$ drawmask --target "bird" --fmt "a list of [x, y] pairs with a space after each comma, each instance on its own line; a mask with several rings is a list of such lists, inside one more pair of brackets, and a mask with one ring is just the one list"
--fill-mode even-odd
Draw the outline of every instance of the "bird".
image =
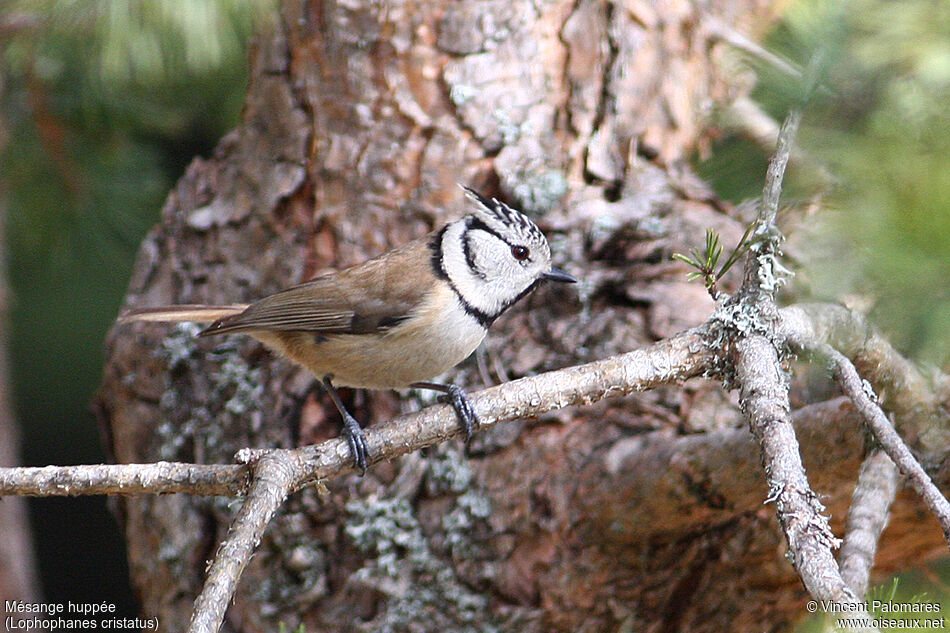
[[552, 266], [550, 246], [542, 231], [529, 217], [498, 199], [461, 186], [473, 206], [467, 215], [415, 240], [352, 267], [324, 274], [249, 304], [213, 305], [178, 305], [132, 309], [119, 317], [118, 322], [193, 322], [209, 324], [198, 337], [244, 332], [312, 373], [328, 393], [342, 419], [342, 430], [356, 468], [364, 474], [370, 457], [361, 424], [347, 410], [335, 388], [398, 389], [411, 388], [435, 390], [452, 406], [468, 442], [480, 423], [466, 392], [459, 385], [430, 382], [468, 357], [481, 344], [494, 320], [543, 282], [577, 283], [577, 278]]

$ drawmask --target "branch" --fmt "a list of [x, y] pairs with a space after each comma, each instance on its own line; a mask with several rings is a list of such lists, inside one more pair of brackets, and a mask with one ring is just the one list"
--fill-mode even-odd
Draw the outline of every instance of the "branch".
[[69, 496], [111, 494], [157, 494], [183, 492], [200, 495], [238, 496], [244, 493], [248, 485], [247, 467], [236, 465], [208, 465], [168, 462], [158, 462], [151, 464], [120, 464], [0, 468], [0, 496]]
[[196, 601], [188, 633], [215, 633], [223, 622], [226, 610], [235, 592], [238, 580], [259, 543], [270, 520], [293, 490], [293, 484], [301, 465], [296, 458], [297, 451], [276, 450], [265, 453], [251, 465], [253, 483], [245, 501], [234, 520], [227, 535], [220, 545], [209, 570], [203, 589]]
[[736, 376], [740, 386], [740, 405], [748, 420], [753, 435], [760, 445], [769, 488], [768, 500], [776, 503], [776, 512], [788, 542], [790, 556], [809, 593], [817, 599], [839, 602], [853, 602], [857, 599], [840, 577], [832, 551], [838, 544], [823, 513], [824, 507], [809, 485], [801, 460], [798, 442], [790, 421], [787, 385], [776, 349], [769, 340], [761, 336], [750, 336], [736, 342]]
[[858, 371], [872, 383], [888, 409], [894, 413], [903, 435], [916, 444], [918, 438], [925, 453], [942, 454], [947, 443], [943, 433], [947, 426], [944, 416], [938, 415], [938, 402], [930, 385], [913, 364], [897, 352], [891, 345], [861, 314], [838, 305], [828, 304], [802, 304], [781, 309], [780, 337], [786, 341], [819, 342], [827, 344], [853, 361]]
[[816, 89], [823, 65], [825, 54], [824, 49], [819, 49], [813, 55], [803, 74], [802, 81], [802, 92], [799, 103], [791, 109], [783, 122], [776, 140], [776, 148], [768, 167], [762, 197], [758, 211], [758, 231], [771, 243], [771, 247], [776, 249], [782, 238], [778, 231], [776, 222], [780, 198], [786, 169], [803, 115], [804, 108]]
[[857, 615], [867, 615], [861, 602], [842, 577], [832, 551], [839, 543], [830, 529], [827, 517], [821, 514], [825, 509], [810, 486], [802, 464], [798, 442], [790, 420], [787, 382], [783, 374], [777, 349], [769, 339], [759, 334], [740, 338], [735, 344], [736, 379], [740, 385], [740, 406], [747, 418], [753, 435], [759, 443], [769, 487], [768, 501], [775, 502], [777, 516], [788, 541], [788, 555], [809, 593], [817, 600], [853, 604]]
[[845, 534], [839, 554], [840, 573], [846, 584], [861, 598], [866, 595], [880, 537], [888, 522], [890, 508], [896, 496], [899, 474], [894, 462], [880, 448], [874, 448], [863, 463], [845, 522]]
[[[585, 364], [520, 379], [471, 394], [471, 400], [484, 428], [503, 422], [540, 415], [566, 406], [593, 403], [609, 397], [619, 397], [703, 374], [714, 368], [713, 355], [706, 342], [708, 329], [700, 326], [649, 347]], [[160, 462], [156, 464], [96, 465], [31, 468], [0, 468], [0, 495], [38, 495], [135, 494], [181, 492], [209, 495], [238, 495], [247, 490], [247, 467], [239, 465], [204, 465]], [[446, 405], [436, 405], [366, 429], [366, 437], [373, 463], [394, 458], [461, 435], [453, 409]], [[318, 445], [283, 450], [295, 463], [294, 489], [354, 470], [346, 441], [334, 438]], [[247, 454], [259, 460], [278, 449], [261, 449]]]
[[860, 378], [852, 363], [842, 354], [828, 345], [823, 343], [805, 347], [813, 350], [826, 357], [831, 361], [833, 374], [846, 396], [850, 398], [870, 429], [875, 439], [895, 464], [914, 489], [922, 498], [940, 524], [946, 540], [950, 543], [950, 504], [933, 482], [898, 434], [876, 401], [876, 397], [870, 384]]
[[768, 169], [755, 230], [756, 242], [751, 246], [740, 290], [718, 312], [732, 346], [736, 381], [740, 387], [740, 406], [748, 421], [751, 432], [759, 444], [769, 487], [768, 501], [775, 502], [777, 515], [788, 542], [790, 559], [810, 594], [820, 600], [857, 604], [857, 598], [841, 577], [832, 551], [838, 544], [823, 513], [824, 508], [810, 486], [801, 459], [799, 445], [791, 423], [787, 379], [783, 372], [777, 326], [780, 322], [774, 295], [785, 273], [778, 259], [783, 238], [776, 221], [784, 174], [802, 116], [802, 109], [817, 84], [823, 54], [819, 50], [806, 68], [802, 103], [790, 111], [782, 125]]

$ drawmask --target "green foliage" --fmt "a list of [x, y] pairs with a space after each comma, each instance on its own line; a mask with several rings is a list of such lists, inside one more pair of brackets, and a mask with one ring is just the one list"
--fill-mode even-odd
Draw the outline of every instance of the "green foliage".
[[[870, 589], [865, 598], [870, 618], [886, 620], [891, 626], [881, 626], [881, 630], [890, 630], [923, 633], [945, 631], [950, 611], [950, 594], [938, 585], [933, 591], [922, 588], [935, 586], [932, 580], [934, 573], [946, 578], [950, 570], [950, 560], [932, 565], [927, 569], [906, 572]], [[822, 605], [818, 604], [807, 609], [811, 614], [796, 629], [801, 633], [822, 633], [828, 631], [855, 630], [835, 627], [836, 620], [852, 618], [853, 614], [847, 613], [826, 612]], [[901, 627], [901, 620], [913, 626]]]
[[31, 64], [31, 58], [38, 53], [51, 55], [43, 67], [54, 73], [65, 60], [57, 55], [67, 43], [82, 44], [77, 51], [90, 72], [82, 78], [90, 84], [98, 84], [105, 90], [120, 90], [133, 85], [166, 88], [171, 77], [213, 75], [245, 56], [247, 41], [256, 23], [268, 16], [277, 3], [272, 0], [8, 0], [2, 10], [5, 15], [19, 18], [28, 27], [15, 36], [6, 52], [7, 62], [22, 66]]
[[[157, 215], [166, 193], [196, 153], [208, 153], [220, 136], [236, 123], [245, 94], [247, 45], [255, 21], [272, 2], [227, 0], [11, 0], [0, 5], [0, 23], [19, 25], [5, 33], [0, 58], [0, 193], [5, 210], [11, 281], [15, 296], [12, 347], [15, 386], [28, 439], [45, 435], [43, 420], [55, 418], [58, 425], [85, 409], [99, 374], [102, 336], [115, 315], [140, 240]], [[63, 385], [51, 394], [49, 384]]]
[[[845, 301], [868, 307], [871, 318], [903, 352], [932, 363], [950, 360], [950, 217], [950, 116], [950, 39], [950, 4], [928, 0], [908, 0], [897, 4], [881, 0], [860, 0], [846, 6], [830, 0], [800, 0], [789, 5], [781, 22], [766, 42], [766, 47], [803, 66], [822, 42], [830, 47], [823, 85], [806, 113], [798, 140], [804, 161], [793, 165], [784, 195], [786, 200], [823, 193], [823, 213], [806, 221], [811, 231], [796, 251], [805, 255], [797, 290], [818, 299]], [[723, 152], [699, 167], [727, 198], [740, 199], [761, 191], [761, 172], [733, 170], [728, 163], [736, 141], [730, 139], [721, 145]], [[779, 122], [795, 98], [797, 81], [759, 62], [754, 63], [760, 81], [753, 96]], [[815, 179], [820, 167], [829, 171], [833, 185]], [[764, 171], [765, 152], [754, 151]]]
[[702, 279], [707, 290], [716, 293], [715, 285], [725, 274], [749, 249], [751, 245], [749, 237], [755, 225], [754, 223], [748, 226], [737, 244], [725, 261], [720, 266], [719, 262], [722, 252], [721, 240], [717, 232], [707, 228], [704, 249], [694, 248], [689, 256], [678, 253], [673, 254], [673, 258], [683, 262], [696, 269], [688, 274], [688, 280]]
[[[841, 184], [831, 196], [836, 212], [825, 222], [824, 240], [812, 251], [813, 263], [808, 269], [816, 293], [824, 296], [857, 293], [873, 301], [872, 317], [903, 350], [927, 361], [940, 362], [950, 359], [950, 232], [950, 157], [944, 149], [950, 145], [950, 113], [945, 106], [950, 98], [950, 8], [944, 3], [920, 0], [898, 3], [863, 1], [848, 9], [847, 34], [837, 64], [830, 69], [828, 81], [837, 91], [803, 132], [803, 145], [824, 163], [833, 166]], [[831, 253], [845, 254], [847, 260], [834, 267], [822, 265]]]
[[37, 252], [44, 265], [47, 254], [89, 248], [85, 238], [99, 239], [102, 254], [127, 259], [171, 184], [195, 153], [207, 150], [236, 119], [244, 97], [246, 47], [255, 17], [271, 2], [241, 2], [237, 0], [124, 1], [120, 0], [23, 0], [5, 3], [0, 14], [11, 20], [17, 16], [28, 25], [6, 39], [0, 56], [3, 66], [2, 110], [8, 138], [0, 163], [10, 204], [12, 247], [26, 253]]

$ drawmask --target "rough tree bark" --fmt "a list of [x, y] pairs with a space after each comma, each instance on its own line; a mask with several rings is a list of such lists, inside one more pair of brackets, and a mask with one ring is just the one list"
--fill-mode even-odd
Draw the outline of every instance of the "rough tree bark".
[[[755, 34], [769, 24], [768, 2], [753, 0], [715, 3], [496, 0], [428, 3], [288, 0], [251, 52], [251, 80], [242, 125], [221, 142], [213, 158], [194, 162], [166, 202], [161, 223], [143, 244], [127, 304], [245, 302], [309, 277], [324, 267], [353, 265], [464, 213], [458, 181], [501, 197], [533, 214], [551, 238], [556, 264], [583, 279], [579, 289], [543, 288], [496, 323], [482, 354], [455, 370], [451, 379], [472, 387], [635, 349], [705, 320], [714, 307], [700, 284], [689, 284], [669, 254], [694, 246], [710, 226], [734, 244], [743, 224], [738, 211], [716, 199], [681, 162], [706, 142], [704, 120], [711, 108], [741, 94], [742, 88], [719, 64], [721, 23]], [[476, 437], [468, 457], [455, 442], [295, 495], [269, 527], [227, 615], [226, 630], [275, 630], [279, 623], [323, 631], [431, 631], [778, 630], [797, 618], [806, 594], [788, 562], [754, 447], [732, 397], [710, 380], [690, 383], [495, 428]], [[186, 461], [229, 463], [240, 448], [307, 444], [338, 434], [337, 416], [326, 397], [309, 395], [310, 377], [245, 338], [195, 340], [194, 329], [145, 326], [112, 331], [99, 409], [117, 462]], [[234, 515], [228, 499], [171, 495], [120, 499], [133, 577], [145, 612], [168, 630], [185, 629], [208, 561]], [[805, 464], [839, 531], [863, 453], [862, 433], [849, 406], [834, 400], [799, 411]], [[900, 497], [876, 563], [881, 571], [943, 551], [940, 530], [918, 503]], [[391, 393], [346, 394], [359, 420], [383, 420], [420, 402]]]

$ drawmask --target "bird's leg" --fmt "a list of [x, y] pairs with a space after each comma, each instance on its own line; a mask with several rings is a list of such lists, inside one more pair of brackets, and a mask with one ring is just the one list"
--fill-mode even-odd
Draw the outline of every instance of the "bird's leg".
[[362, 476], [367, 468], [368, 449], [365, 435], [359, 423], [347, 410], [332, 384], [329, 376], [325, 376], [322, 380], [322, 385], [329, 395], [342, 417], [343, 434], [348, 444], [354, 460], [354, 464]]
[[440, 400], [451, 405], [455, 411], [461, 427], [465, 434], [466, 444], [470, 441], [480, 422], [466, 393], [463, 389], [453, 384], [444, 384], [428, 382], [416, 382], [409, 386], [413, 388], [434, 390], [446, 394]]

